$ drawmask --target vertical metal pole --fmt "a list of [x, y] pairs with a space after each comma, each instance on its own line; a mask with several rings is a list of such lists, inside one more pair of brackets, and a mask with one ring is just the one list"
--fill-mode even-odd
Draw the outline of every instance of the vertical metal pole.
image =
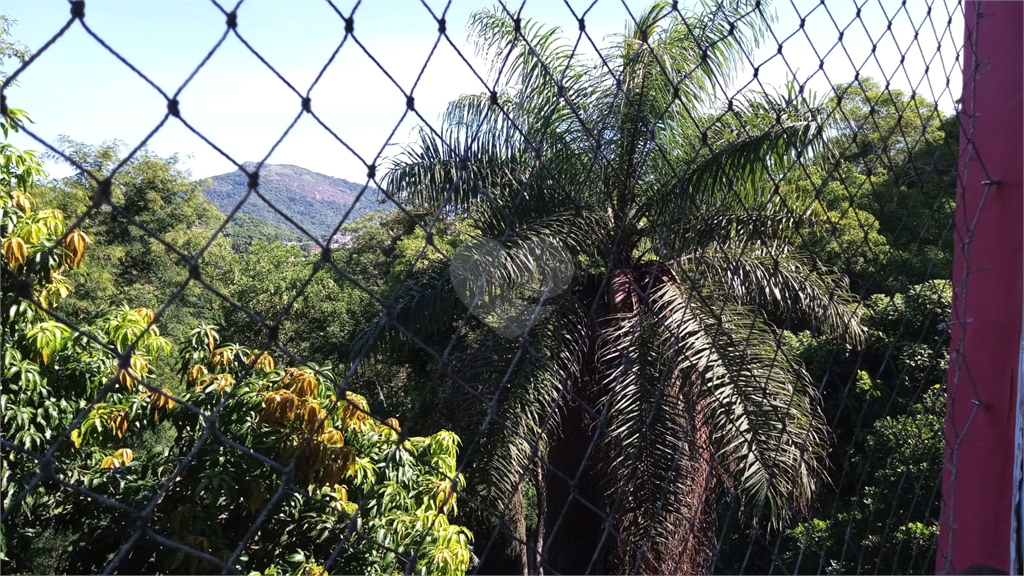
[[943, 476], [943, 500], [936, 569], [939, 574], [960, 573], [977, 563], [1011, 573], [1011, 547], [1019, 546], [1011, 534], [1014, 510], [1016, 456], [1021, 431], [1017, 429], [1022, 343], [1022, 314], [1024, 310], [1024, 189], [1022, 183], [1024, 84], [1024, 2], [966, 1], [965, 6], [964, 76], [960, 116], [961, 130], [957, 198], [950, 361], [947, 385], [946, 449]]

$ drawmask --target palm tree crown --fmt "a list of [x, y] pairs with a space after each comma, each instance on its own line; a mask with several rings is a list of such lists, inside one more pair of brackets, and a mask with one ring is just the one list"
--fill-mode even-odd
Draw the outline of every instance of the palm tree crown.
[[[806, 505], [819, 478], [827, 435], [810, 378], [779, 346], [779, 329], [801, 327], [860, 340], [864, 335], [844, 277], [830, 272], [795, 247], [809, 200], [785, 195], [779, 184], [793, 170], [827, 155], [822, 111], [793, 88], [782, 94], [748, 93], [727, 100], [721, 97], [743, 59], [759, 42], [768, 20], [760, 3], [740, 1], [680, 14], [662, 2], [643, 12], [596, 62], [584, 61], [558, 33], [500, 7], [475, 13], [469, 28], [479, 51], [492, 61], [493, 92], [462, 97], [450, 104], [438, 131], [426, 127], [386, 176], [389, 193], [445, 218], [466, 218], [478, 239], [502, 247], [486, 251], [486, 274], [461, 272], [489, 284], [478, 291], [445, 269], [422, 275], [401, 289], [395, 321], [412, 331], [450, 338], [466, 311], [456, 297], [470, 290], [469, 306], [488, 308], [492, 325], [501, 324], [501, 303], [518, 294], [534, 313], [511, 334], [475, 329], [452, 348], [449, 374], [480, 392], [452, 396], [476, 452], [467, 473], [481, 501], [506, 514], [528, 477], [541, 495], [537, 550], [561, 572], [607, 571], [696, 572], [706, 569], [714, 541], [716, 494], [723, 490], [739, 498], [746, 516], [778, 522]], [[551, 252], [537, 246], [557, 246], [559, 260], [568, 262], [573, 275], [552, 274]]]

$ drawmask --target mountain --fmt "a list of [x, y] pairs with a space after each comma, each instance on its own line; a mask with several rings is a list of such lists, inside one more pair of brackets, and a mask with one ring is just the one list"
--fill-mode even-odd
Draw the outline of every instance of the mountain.
[[[324, 239], [332, 232], [352, 205], [356, 204], [345, 223], [352, 222], [363, 213], [389, 210], [391, 206], [377, 201], [383, 198], [376, 188], [368, 187], [359, 197], [364, 185], [318, 173], [293, 165], [264, 164], [260, 170], [259, 181], [259, 192], [269, 201], [318, 239]], [[240, 170], [211, 177], [205, 191], [206, 197], [225, 213], [230, 212], [246, 193], [248, 181], [247, 175]], [[288, 221], [253, 193], [242, 207], [239, 212], [299, 233]], [[251, 169], [255, 164], [245, 163], [246, 169]]]

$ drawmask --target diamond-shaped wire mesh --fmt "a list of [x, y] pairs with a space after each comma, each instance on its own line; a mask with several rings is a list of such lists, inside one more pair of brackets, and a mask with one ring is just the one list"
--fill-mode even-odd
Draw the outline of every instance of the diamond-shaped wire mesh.
[[[533, 12], [533, 2], [478, 7], [466, 23], [451, 4], [409, 4], [393, 17], [417, 18], [432, 40], [410, 55], [361, 4], [210, 2], [224, 29], [178, 86], [148, 75], [137, 54], [108, 44], [82, 1], [47, 6], [72, 13], [48, 41], [26, 52], [4, 39], [4, 57], [22, 61], [3, 81], [3, 508], [2, 561], [11, 573], [928, 573], [954, 570], [939, 551], [941, 511], [962, 436], [946, 438], [946, 403], [984, 407], [978, 387], [948, 357], [969, 335], [951, 328], [953, 251], [971, 243], [955, 225], [957, 189], [968, 166], [985, 166], [959, 102], [977, 68], [963, 69], [965, 5], [958, 1], [755, 1], [545, 3], [573, 27], [555, 28]], [[139, 142], [102, 145], [42, 134], [28, 119], [17, 90], [61, 43], [88, 41], [115, 58], [98, 76], [126, 73], [166, 107]], [[312, 138], [362, 173], [343, 203], [295, 195], [296, 168], [271, 164], [279, 150]], [[214, 119], [251, 110], [195, 87], [235, 88], [218, 58], [230, 50], [244, 77], [292, 102], [285, 116], [258, 107], [236, 127], [270, 144], [256, 162], [240, 157]], [[337, 32], [319, 51], [272, 56], [247, 24], [248, 10], [270, 10], [285, 25], [313, 5]], [[172, 129], [228, 161], [238, 172], [203, 182], [147, 146]], [[338, 109], [325, 94], [333, 77], [373, 92], [378, 111]], [[435, 118], [426, 90], [459, 73], [473, 80], [472, 93], [443, 93], [447, 107]], [[46, 179], [40, 158], [5, 143], [9, 135], [31, 142], [71, 175]], [[387, 137], [369, 146], [357, 132], [369, 113]], [[610, 15], [625, 25], [609, 37], [594, 30]], [[126, 130], [123, 118], [105, 118], [103, 126]], [[233, 97], [260, 100], [246, 88]]]

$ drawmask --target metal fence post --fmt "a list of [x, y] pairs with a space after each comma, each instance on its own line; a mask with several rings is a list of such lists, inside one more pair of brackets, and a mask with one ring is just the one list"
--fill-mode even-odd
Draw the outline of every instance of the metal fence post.
[[978, 563], [1013, 573], [1011, 524], [1014, 513], [1015, 450], [1019, 450], [1018, 412], [1021, 399], [1018, 392], [1022, 347], [1022, 270], [1024, 263], [1024, 194], [1022, 187], [1022, 112], [1024, 4], [1018, 2], [968, 1], [965, 8], [964, 82], [960, 115], [961, 127], [957, 205], [946, 432], [946, 458], [943, 476], [943, 500], [936, 573], [961, 573]]

